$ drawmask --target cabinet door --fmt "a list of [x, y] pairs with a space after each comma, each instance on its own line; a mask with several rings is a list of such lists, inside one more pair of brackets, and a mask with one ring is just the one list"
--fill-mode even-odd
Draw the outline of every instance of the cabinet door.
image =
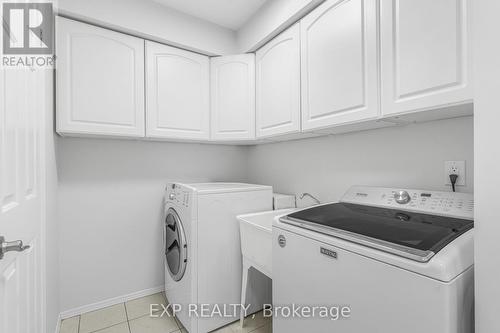
[[146, 41], [146, 94], [146, 136], [154, 138], [205, 140], [209, 140], [209, 58], [203, 55], [152, 42]]
[[301, 21], [302, 118], [302, 126], [303, 130], [317, 129], [347, 123], [376, 118], [379, 114], [378, 101], [378, 79], [377, 42], [377, 1], [369, 0], [328, 0], [312, 12]]
[[60, 17], [56, 18], [57, 40], [56, 52], [57, 56], [57, 132], [64, 134], [101, 135], [144, 137], [144, 40]]
[[256, 134], [257, 138], [300, 132], [300, 36], [299, 23], [281, 34], [257, 51], [256, 56]]
[[467, 16], [467, 0], [418, 0], [390, 0], [382, 1], [381, 12], [382, 113], [387, 115], [469, 101], [473, 98], [470, 80], [469, 31]]
[[252, 54], [244, 54], [242, 55], [226, 56], [211, 58], [211, 134], [212, 140], [246, 140], [255, 139], [255, 56]]

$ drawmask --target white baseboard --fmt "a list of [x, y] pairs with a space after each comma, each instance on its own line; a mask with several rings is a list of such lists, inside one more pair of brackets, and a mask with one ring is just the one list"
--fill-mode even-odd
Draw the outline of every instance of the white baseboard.
[[151, 288], [139, 291], [125, 295], [112, 298], [91, 304], [64, 311], [60, 315], [60, 320], [83, 314], [89, 312], [97, 310], [110, 306], [126, 302], [131, 300], [158, 293], [164, 291], [164, 286], [160, 286]]
[[58, 315], [55, 331], [55, 333], [59, 333], [60, 331], [61, 324], [62, 318], [60, 313], [59, 316]]

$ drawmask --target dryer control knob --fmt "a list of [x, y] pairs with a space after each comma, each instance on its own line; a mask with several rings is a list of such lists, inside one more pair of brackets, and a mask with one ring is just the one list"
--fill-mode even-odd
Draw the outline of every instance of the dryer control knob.
[[411, 198], [408, 192], [403, 190], [402, 190], [394, 193], [394, 197], [396, 202], [400, 204], [407, 204], [411, 199]]
[[175, 194], [174, 193], [170, 193], [169, 198], [170, 200], [174, 200], [175, 198]]

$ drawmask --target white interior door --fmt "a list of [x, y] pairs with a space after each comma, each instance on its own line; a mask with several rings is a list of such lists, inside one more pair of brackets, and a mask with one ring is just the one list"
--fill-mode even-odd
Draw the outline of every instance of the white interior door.
[[45, 73], [40, 70], [35, 71], [16, 69], [0, 71], [0, 235], [7, 241], [21, 240], [30, 247], [22, 252], [8, 251], [0, 261], [0, 333], [34, 333], [43, 332], [44, 321], [43, 264], [44, 253], [41, 235], [44, 210], [44, 156], [43, 152], [45, 103]]

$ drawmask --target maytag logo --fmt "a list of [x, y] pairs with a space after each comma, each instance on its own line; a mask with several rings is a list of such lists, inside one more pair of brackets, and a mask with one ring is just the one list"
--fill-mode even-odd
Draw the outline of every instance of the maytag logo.
[[49, 2], [42, 3], [40, 2], [3, 2], [2, 7], [3, 31], [3, 45], [2, 65], [9, 67], [52, 67], [54, 64], [54, 23], [53, 4]]
[[321, 247], [320, 248], [320, 253], [321, 253], [332, 258], [337, 259], [338, 257], [337, 252], [332, 250]]

